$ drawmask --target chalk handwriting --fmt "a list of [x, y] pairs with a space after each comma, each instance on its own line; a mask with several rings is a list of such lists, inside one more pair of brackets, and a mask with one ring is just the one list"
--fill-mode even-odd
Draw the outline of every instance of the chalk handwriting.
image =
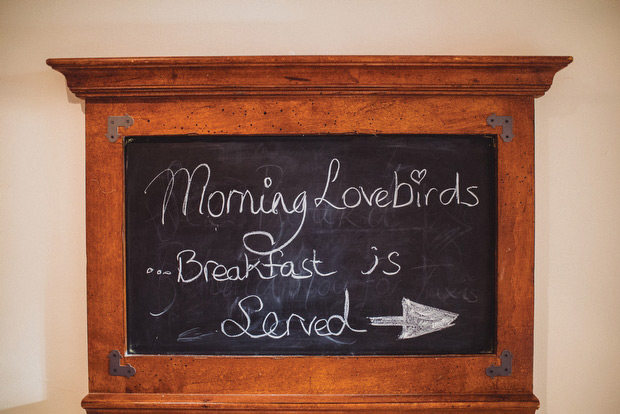
[[[355, 168], [350, 165], [343, 165], [338, 158], [332, 158], [326, 170], [309, 179], [307, 187], [297, 186], [290, 193], [283, 190], [281, 184], [286, 181], [286, 170], [276, 165], [271, 165], [279, 174], [275, 181], [268, 168], [259, 167], [249, 183], [215, 176], [207, 161], [188, 168], [176, 162], [158, 172], [143, 189], [143, 195], [156, 206], [156, 226], [176, 226], [178, 215], [203, 218], [210, 224], [201, 228], [203, 232], [218, 231], [219, 223], [233, 222], [242, 214], [250, 223], [238, 236], [236, 260], [228, 261], [209, 256], [209, 250], [198, 246], [184, 246], [176, 249], [176, 276], [170, 268], [146, 267], [146, 275], [181, 284], [208, 283], [211, 290], [218, 289], [242, 298], [236, 301], [232, 312], [236, 316], [222, 320], [219, 332], [229, 338], [239, 337], [281, 339], [299, 331], [303, 335], [325, 337], [332, 340], [346, 332], [365, 333], [366, 329], [352, 326], [350, 320], [350, 299], [346, 279], [337, 279], [340, 270], [353, 271], [364, 276], [367, 297], [358, 297], [358, 304], [372, 300], [372, 294], [397, 289], [398, 283], [388, 276], [400, 274], [402, 261], [399, 251], [371, 246], [370, 255], [360, 262], [359, 269], [335, 269], [324, 263], [316, 249], [303, 246], [292, 260], [286, 252], [302, 232], [307, 219], [315, 223], [325, 223], [329, 226], [358, 228], [381, 227], [393, 229], [398, 223], [392, 224], [393, 216], [385, 213], [392, 210], [438, 208], [449, 206], [475, 207], [479, 205], [478, 184], [469, 182], [459, 170], [443, 176], [440, 184], [428, 168], [395, 167], [382, 174], [382, 180], [372, 185], [362, 182], [344, 183], [345, 168]], [[291, 294], [309, 295], [313, 280], [318, 279], [314, 287], [319, 296], [344, 295], [343, 311], [330, 315], [303, 315], [289, 311], [285, 315], [263, 308], [270, 302], [262, 289], [239, 294], [230, 287], [253, 277], [264, 284], [281, 277], [297, 283]], [[384, 326], [403, 325], [403, 339], [450, 327], [458, 315], [440, 309], [442, 325], [419, 328], [421, 317], [410, 317], [405, 308], [412, 307], [420, 314], [432, 309], [416, 303], [403, 302], [404, 316], [370, 317], [371, 325]], [[457, 299], [472, 303], [477, 302], [479, 293], [475, 290], [446, 288], [428, 293], [444, 302]], [[196, 341], [215, 333], [193, 328], [178, 335], [178, 342]], [[171, 298], [160, 308], [149, 314], [153, 317], [160, 317], [170, 311], [177, 298], [175, 289]], [[212, 234], [210, 241], [226, 235]], [[351, 218], [355, 210], [362, 210], [361, 214]], [[303, 291], [300, 284], [306, 280], [306, 286]], [[409, 333], [413, 326], [418, 331]]]
[[351, 327], [349, 320], [349, 293], [345, 289], [344, 296], [343, 314], [335, 314], [328, 317], [320, 318], [318, 316], [306, 317], [293, 313], [283, 319], [274, 311], [267, 312], [258, 328], [253, 328], [255, 314], [263, 310], [264, 305], [262, 299], [257, 295], [250, 295], [241, 299], [238, 304], [239, 311], [243, 314], [241, 323], [234, 319], [225, 319], [221, 324], [221, 330], [224, 335], [231, 338], [245, 336], [254, 339], [266, 337], [274, 339], [280, 339], [291, 334], [292, 329], [299, 329], [308, 336], [339, 336], [346, 330], [359, 333], [367, 332], [365, 329], [358, 329]]
[[[143, 190], [145, 195], [153, 192], [161, 198], [160, 217], [161, 224], [165, 225], [170, 201], [180, 199], [180, 211], [185, 217], [192, 211], [212, 219], [216, 219], [235, 214], [247, 213], [251, 216], [270, 215], [298, 216], [296, 227], [290, 231], [288, 236], [275, 238], [273, 231], [249, 229], [242, 237], [243, 247], [250, 253], [267, 256], [283, 249], [292, 243], [300, 234], [306, 220], [308, 211], [308, 189], [293, 195], [287, 195], [279, 191], [270, 191], [273, 185], [273, 180], [269, 175], [263, 178], [259, 194], [244, 188], [232, 188], [225, 191], [209, 188], [212, 178], [212, 171], [208, 163], [200, 163], [191, 170], [174, 163], [158, 173]], [[422, 208], [438, 203], [444, 206], [455, 204], [470, 207], [476, 207], [480, 201], [476, 192], [478, 185], [463, 186], [460, 173], [455, 171], [454, 182], [447, 187], [428, 186], [421, 189], [421, 184], [429, 174], [426, 169], [413, 169], [402, 177], [398, 171], [393, 171], [391, 182], [386, 183], [385, 187], [367, 188], [362, 185], [349, 186], [338, 195], [332, 192], [332, 185], [338, 181], [342, 163], [335, 157], [330, 163], [321, 195], [314, 198], [314, 204], [317, 209], [325, 207], [336, 210], [353, 210], [363, 206], [384, 209], [399, 209], [407, 207]], [[163, 193], [157, 194], [154, 183], [163, 181]], [[172, 197], [176, 186], [180, 186], [182, 197]], [[200, 200], [194, 205], [190, 205], [190, 200]], [[191, 197], [196, 191], [199, 197]]]
[[474, 185], [464, 188], [468, 196], [467, 202], [462, 196], [460, 173], [456, 171], [454, 185], [440, 191], [436, 186], [425, 189], [413, 188], [419, 186], [427, 174], [426, 169], [422, 170], [413, 169], [409, 174], [409, 178], [413, 183], [402, 181], [397, 171], [393, 171], [393, 179], [387, 188], [380, 187], [373, 189], [367, 189], [360, 185], [347, 187], [339, 196], [332, 197], [328, 195], [330, 188], [338, 179], [341, 166], [339, 159], [335, 158], [330, 162], [323, 191], [320, 197], [315, 197], [314, 202], [316, 207], [324, 205], [337, 210], [352, 209], [365, 205], [372, 207], [400, 209], [414, 204], [418, 208], [428, 206], [437, 200], [444, 206], [454, 203], [470, 207], [474, 207], [480, 203], [475, 191], [479, 187]]
[[317, 250], [312, 250], [312, 256], [303, 258], [299, 264], [289, 260], [280, 263], [276, 260], [284, 256], [282, 252], [273, 252], [264, 258], [250, 260], [247, 254], [243, 254], [244, 260], [241, 265], [228, 266], [214, 260], [198, 261], [194, 250], [187, 249], [180, 251], [177, 255], [177, 282], [190, 283], [202, 278], [207, 282], [211, 280], [218, 282], [244, 280], [252, 276], [267, 280], [280, 276], [295, 279], [307, 279], [316, 275], [325, 277], [337, 274], [335, 270], [330, 271], [322, 267], [323, 261], [317, 258]]
[[[397, 251], [392, 251], [386, 257], [380, 259], [386, 259], [391, 265], [391, 271], [383, 270], [382, 269], [382, 273], [386, 275], [396, 275], [400, 271], [401, 267], [394, 259], [400, 255]], [[374, 272], [377, 267], [379, 263], [380, 258], [374, 253], [374, 260], [370, 268], [366, 271], [361, 271], [361, 274], [368, 275]], [[376, 246], [372, 246], [371, 249], [377, 251]]]

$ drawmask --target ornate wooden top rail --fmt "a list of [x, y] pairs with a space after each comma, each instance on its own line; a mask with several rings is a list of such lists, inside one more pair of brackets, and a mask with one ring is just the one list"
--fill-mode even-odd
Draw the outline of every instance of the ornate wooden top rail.
[[48, 64], [65, 75], [70, 89], [77, 97], [88, 99], [217, 96], [271, 95], [275, 96], [298, 95], [354, 95], [365, 94], [398, 95], [431, 95], [444, 94], [542, 96], [550, 87], [554, 74], [572, 61], [571, 57], [459, 56], [254, 56], [250, 57], [181, 57], [48, 59]]

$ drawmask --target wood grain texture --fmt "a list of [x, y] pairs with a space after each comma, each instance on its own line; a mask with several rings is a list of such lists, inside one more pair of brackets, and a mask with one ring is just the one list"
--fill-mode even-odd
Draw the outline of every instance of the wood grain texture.
[[48, 64], [65, 75], [71, 91], [81, 98], [108, 98], [116, 100], [124, 98], [153, 97], [236, 96], [337, 95], [418, 95], [422, 94], [511, 95], [541, 96], [550, 87], [554, 74], [571, 62], [571, 57], [448, 56], [265, 56], [260, 57], [126, 58], [74, 59], [49, 59]]
[[121, 395], [99, 394], [90, 394], [84, 401], [84, 407], [107, 407], [103, 409], [92, 409], [88, 413], [103, 414], [121, 414], [129, 407], [145, 414], [172, 412], [176, 414], [194, 414], [208, 410], [219, 410], [240, 413], [274, 412], [285, 413], [302, 413], [306, 412], [337, 413], [366, 412], [397, 413], [412, 412], [418, 414], [454, 414], [464, 412], [475, 414], [489, 414], [501, 412], [524, 414], [533, 414], [538, 407], [538, 401], [530, 395], [460, 395], [438, 396], [400, 395], [382, 396], [378, 395], [368, 396], [351, 395], [329, 396], [296, 395], [292, 396], [275, 395], [259, 396], [232, 395], [228, 396], [198, 395], [178, 395], [171, 399], [162, 395], [145, 395], [125, 394]]
[[[534, 98], [548, 90], [555, 72], [570, 63], [570, 57], [333, 57], [277, 57], [50, 59], [48, 63], [67, 77], [68, 86], [75, 94], [86, 99], [86, 159], [89, 394], [82, 403], [88, 413], [194, 413], [205, 410], [221, 410], [229, 412], [338, 412], [495, 413], [534, 413], [539, 403], [532, 393], [534, 266]], [[125, 356], [120, 363], [135, 366], [137, 374], [129, 379], [107, 375], [107, 355], [113, 348], [125, 353], [124, 194], [123, 143], [111, 143], [105, 138], [107, 116], [131, 114], [135, 124], [120, 135], [360, 134], [365, 133], [432, 134], [499, 134], [485, 120], [492, 113], [514, 116], [514, 141], [498, 143], [497, 199], [497, 351], [495, 355], [384, 357], [297, 357]], [[512, 376], [489, 378], [484, 369], [500, 362], [499, 355], [506, 348], [514, 355]]]

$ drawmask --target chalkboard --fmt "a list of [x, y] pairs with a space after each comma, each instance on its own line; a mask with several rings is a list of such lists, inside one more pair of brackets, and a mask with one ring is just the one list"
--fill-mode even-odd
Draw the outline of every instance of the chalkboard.
[[433, 135], [329, 136], [207, 136], [127, 137], [125, 141], [126, 279], [128, 353], [133, 354], [243, 355], [408, 355], [481, 354], [494, 352], [496, 337], [496, 135]]

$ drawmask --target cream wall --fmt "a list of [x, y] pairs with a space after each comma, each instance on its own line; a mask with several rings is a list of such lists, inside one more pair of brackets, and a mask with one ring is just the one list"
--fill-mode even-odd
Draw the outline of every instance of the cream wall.
[[541, 414], [607, 414], [620, 411], [620, 304], [620, 120], [620, 1], [573, 0], [569, 1], [450, 1], [446, 0], [376, 1], [50, 1], [0, 0], [0, 410], [6, 414], [39, 413], [81, 413], [80, 400], [87, 392], [86, 337], [83, 114], [80, 102], [67, 91], [63, 76], [44, 65], [48, 57], [297, 54], [453, 54], [574, 55], [575, 62], [559, 73], [547, 95], [537, 100], [537, 177], [535, 393], [542, 401]]

